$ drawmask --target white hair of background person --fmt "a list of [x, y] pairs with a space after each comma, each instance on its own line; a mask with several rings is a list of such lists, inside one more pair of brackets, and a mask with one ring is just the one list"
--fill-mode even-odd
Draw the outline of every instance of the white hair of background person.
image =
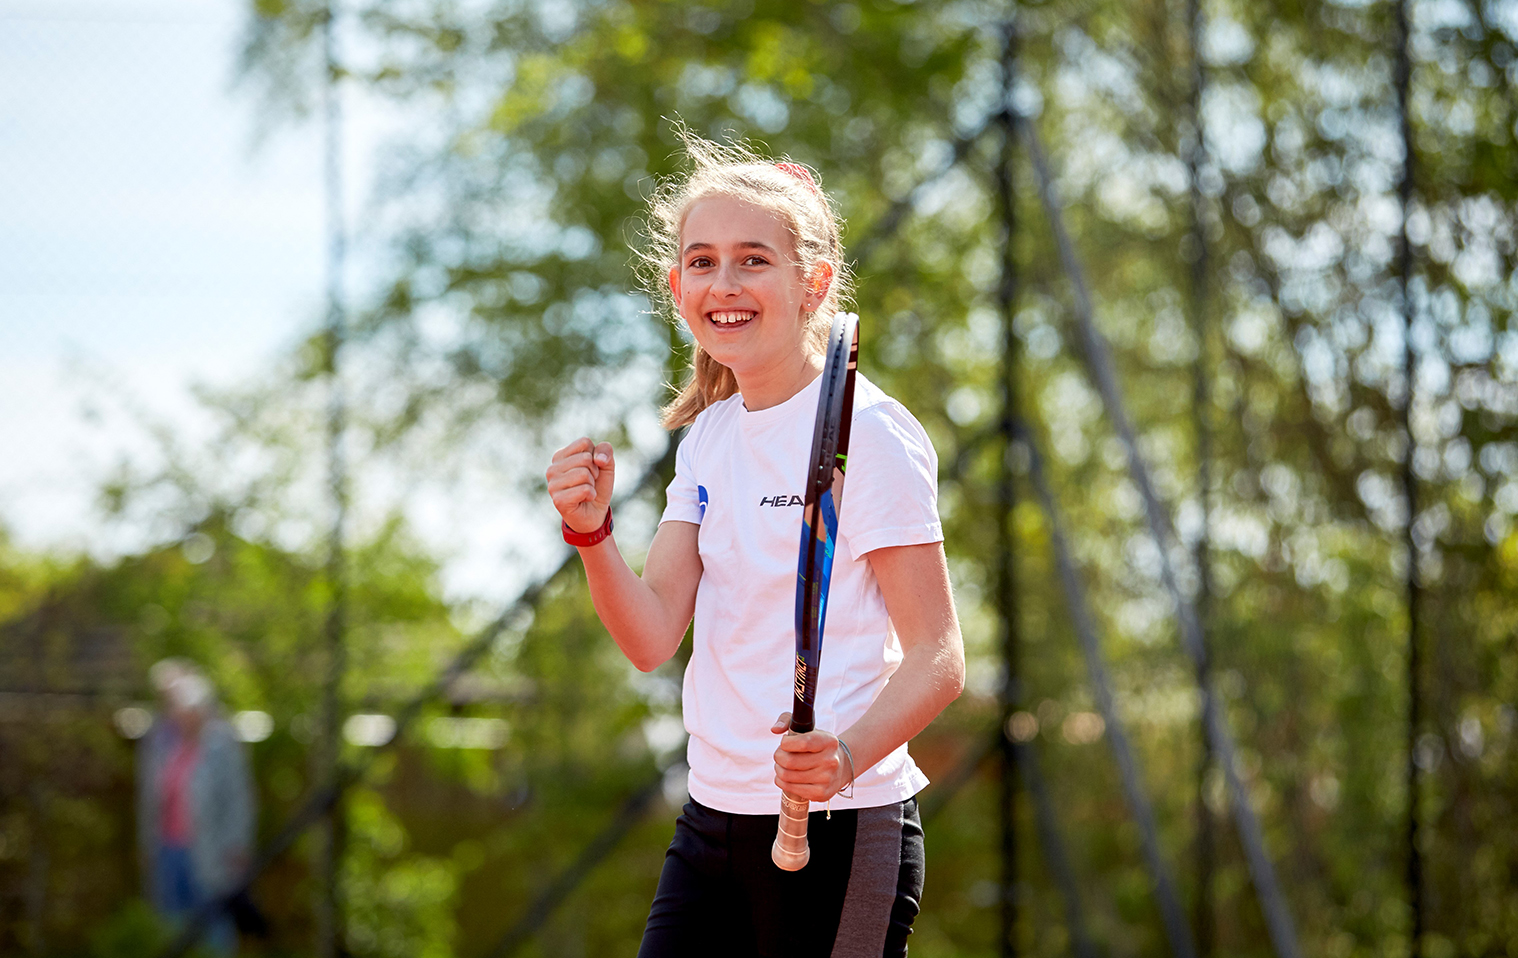
[[214, 690], [210, 682], [203, 676], [192, 671], [178, 676], [167, 688], [167, 699], [177, 709], [188, 712], [206, 713], [211, 710], [215, 699]]
[[149, 670], [149, 681], [156, 694], [167, 697], [171, 686], [179, 679], [186, 675], [197, 674], [198, 670], [192, 662], [182, 657], [168, 657], [154, 664]]

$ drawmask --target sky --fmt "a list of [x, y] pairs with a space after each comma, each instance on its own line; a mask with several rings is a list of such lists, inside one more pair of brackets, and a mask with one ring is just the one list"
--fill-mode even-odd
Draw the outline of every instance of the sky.
[[236, 0], [55, 0], [45, 3], [0, 0], [0, 183], [0, 302], [0, 466], [0, 515], [22, 545], [97, 549], [98, 518], [91, 507], [99, 477], [122, 453], [141, 448], [142, 438], [115, 403], [99, 403], [101, 392], [186, 431], [198, 425], [191, 383], [228, 384], [251, 375], [319, 316], [323, 268], [319, 129], [287, 126], [255, 146], [255, 109], [250, 90], [237, 95], [233, 72], [243, 16]]
[[[141, 424], [160, 423], [190, 442], [211, 427], [190, 391], [196, 383], [219, 388], [252, 381], [322, 321], [326, 256], [320, 125], [283, 122], [261, 136], [256, 91], [237, 82], [236, 68], [245, 19], [244, 0], [0, 0], [0, 219], [0, 521], [23, 548], [88, 552], [102, 558], [145, 545], [140, 531], [104, 525], [96, 503], [101, 482], [122, 458], [151, 463], [153, 445]], [[425, 541], [440, 548], [449, 593], [502, 599], [555, 555], [551, 535], [515, 535], [532, 511], [478, 488], [421, 493], [410, 510]], [[373, 160], [385, 129], [377, 106], [345, 100], [347, 219], [357, 223], [372, 186]], [[503, 571], [503, 555], [533, 557]]]

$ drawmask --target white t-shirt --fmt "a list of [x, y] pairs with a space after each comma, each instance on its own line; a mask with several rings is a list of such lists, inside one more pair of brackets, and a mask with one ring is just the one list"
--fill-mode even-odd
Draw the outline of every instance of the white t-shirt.
[[[701, 804], [733, 814], [774, 814], [780, 806], [772, 758], [780, 737], [769, 730], [777, 715], [791, 708], [795, 645], [795, 602], [803, 491], [820, 387], [820, 377], [782, 404], [756, 412], [746, 411], [738, 394], [703, 410], [681, 442], [662, 520], [699, 523], [698, 543], [703, 570], [696, 597], [693, 653], [685, 673], [682, 708], [688, 733], [689, 792]], [[937, 511], [937, 456], [922, 426], [904, 407], [859, 375], [857, 381], [846, 480], [842, 497], [815, 703], [815, 726], [837, 734], [863, 716], [903, 658], [867, 553], [878, 548], [942, 541], [942, 527]], [[875, 807], [908, 799], [928, 783], [902, 745], [871, 769], [858, 769], [852, 798], [834, 797], [835, 807]]]

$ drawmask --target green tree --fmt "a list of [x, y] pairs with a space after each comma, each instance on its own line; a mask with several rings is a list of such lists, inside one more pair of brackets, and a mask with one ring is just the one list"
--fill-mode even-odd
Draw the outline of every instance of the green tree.
[[[1189, 123], [1189, 53], [1182, 4], [1094, 2], [1022, 6], [1015, 104], [1049, 145], [1063, 207], [1148, 460], [1187, 544], [1199, 533], [1192, 364], [1199, 347], [1186, 315], [1196, 243], [1189, 207], [1188, 144], [1200, 134], [1208, 157], [1197, 171], [1214, 340], [1204, 358], [1213, 376], [1212, 647], [1248, 785], [1308, 954], [1363, 955], [1403, 948], [1404, 563], [1416, 562], [1425, 582], [1429, 669], [1424, 678], [1429, 953], [1503, 953], [1515, 943], [1514, 745], [1518, 562], [1518, 331], [1514, 331], [1513, 4], [1413, 3], [1414, 242], [1415, 470], [1422, 489], [1412, 558], [1401, 554], [1401, 320], [1392, 259], [1400, 223], [1391, 12], [1387, 5], [1204, 3], [1202, 131]], [[1003, 8], [979, 3], [584, 3], [418, 3], [343, 6], [341, 85], [380, 98], [409, 124], [378, 198], [375, 225], [395, 251], [353, 340], [358, 442], [370, 462], [447, 463], [489, 431], [509, 438], [530, 496], [543, 451], [569, 431], [609, 435], [654, 459], [662, 443], [652, 419], [665, 380], [680, 376], [684, 334], [648, 310], [630, 266], [644, 197], [674, 166], [673, 119], [711, 136], [740, 136], [817, 167], [851, 219], [847, 243], [858, 258], [865, 372], [919, 414], [941, 453], [941, 508], [971, 659], [970, 694], [929, 731], [921, 753], [937, 779], [995, 723], [993, 497], [999, 468], [998, 224], [992, 221]], [[565, 865], [655, 766], [641, 723], [672, 711], [671, 675], [637, 678], [603, 636], [575, 575], [548, 588], [532, 624], [509, 630], [470, 678], [507, 691], [489, 703], [451, 700], [423, 718], [502, 718], [511, 731], [499, 751], [398, 749], [355, 798], [351, 930], [378, 928], [387, 894], [410, 886], [418, 911], [396, 922], [466, 954], [485, 951], [529, 901], [529, 875]], [[308, 496], [315, 408], [297, 368], [269, 392], [223, 402], [233, 429], [205, 467], [116, 484], [120, 504], [165, 524], [165, 542], [207, 535], [214, 558], [192, 566], [178, 545], [126, 561], [118, 616], [157, 604], [169, 615], [143, 648], [202, 654], [234, 697], [291, 717], [307, 707], [300, 669], [320, 600]], [[1019, 160], [1019, 391], [1064, 509], [1172, 862], [1187, 862], [1197, 801], [1220, 802], [1215, 782], [1195, 794], [1196, 702], [1136, 490], [1070, 331], [1070, 287]], [[1150, 882], [1108, 758], [1078, 731], [1092, 701], [1050, 565], [1046, 519], [1027, 502], [1015, 514], [1028, 709], [1096, 935], [1115, 954], [1163, 950]], [[463, 641], [435, 587], [435, 568], [392, 522], [360, 536], [353, 703], [416, 691]], [[989, 955], [994, 934], [993, 782], [975, 777], [930, 827], [931, 878], [914, 952]], [[668, 824], [649, 821], [529, 946], [547, 953], [627, 951], [638, 932]], [[325, 4], [260, 0], [252, 6], [246, 65], [278, 111], [301, 107], [328, 78], [312, 68]], [[1218, 952], [1264, 955], [1264, 928], [1236, 842], [1224, 836], [1214, 885]], [[1065, 950], [1064, 909], [1046, 866], [1028, 851], [1022, 945], [1039, 953]], [[29, 558], [11, 575], [16, 596], [83, 573]], [[300, 790], [296, 741], [289, 760], [260, 779]], [[227, 467], [253, 447], [260, 469]]]

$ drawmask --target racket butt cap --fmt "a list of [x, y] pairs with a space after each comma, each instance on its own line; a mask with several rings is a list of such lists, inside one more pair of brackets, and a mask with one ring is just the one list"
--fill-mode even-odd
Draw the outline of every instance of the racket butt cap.
[[810, 851], [809, 845], [802, 845], [799, 852], [789, 851], [782, 847], [781, 840], [778, 836], [772, 847], [772, 859], [778, 868], [787, 871], [797, 871], [803, 868], [809, 863]]
[[810, 850], [807, 838], [809, 803], [782, 793], [781, 809], [775, 842], [772, 846], [772, 860], [781, 870], [796, 871], [806, 866], [810, 857]]

